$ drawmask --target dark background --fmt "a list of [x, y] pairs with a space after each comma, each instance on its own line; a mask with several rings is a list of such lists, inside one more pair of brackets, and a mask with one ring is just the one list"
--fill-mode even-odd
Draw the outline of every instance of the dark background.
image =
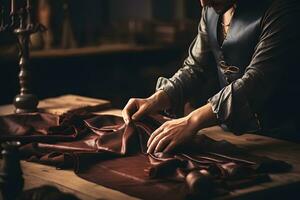
[[[64, 47], [61, 56], [50, 56], [46, 53], [38, 56], [37, 53], [45, 50], [42, 43], [32, 47], [31, 69], [32, 75], [32, 90], [41, 99], [69, 93], [112, 100], [114, 106], [121, 109], [130, 97], [145, 97], [151, 94], [155, 89], [156, 79], [160, 76], [170, 76], [180, 67], [183, 60], [187, 55], [188, 46], [196, 34], [201, 9], [198, 0], [76, 0], [65, 1], [59, 0], [34, 1], [35, 18], [38, 16], [38, 4], [42, 1], [48, 5], [51, 11], [51, 22], [48, 28], [53, 34], [53, 40], [51, 44], [51, 49], [62, 50], [64, 22], [65, 16], [69, 16], [70, 25], [76, 46]], [[18, 77], [18, 58], [15, 38], [10, 33], [0, 33], [0, 104], [10, 104], [19, 90]], [[139, 51], [129, 49], [125, 51], [118, 51], [118, 46], [114, 52], [100, 52], [88, 53], [84, 50], [88, 47], [99, 48], [118, 44], [142, 47]], [[64, 52], [71, 52], [76, 49], [83, 53], [65, 56]], [[63, 5], [68, 5], [68, 10], [63, 11]], [[153, 46], [160, 48], [154, 48], [146, 49]], [[5, 5], [9, 1], [3, 1]], [[8, 10], [6, 6], [6, 15]]]

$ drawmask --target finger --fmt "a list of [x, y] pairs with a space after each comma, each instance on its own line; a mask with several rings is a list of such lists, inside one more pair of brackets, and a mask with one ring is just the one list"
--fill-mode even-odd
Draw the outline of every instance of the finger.
[[134, 99], [130, 99], [122, 111], [122, 115], [125, 122], [127, 124], [131, 121], [131, 117], [132, 113], [134, 113], [137, 109], [136, 104]]
[[122, 110], [122, 114], [124, 122], [127, 124], [129, 124], [130, 120], [130, 116], [127, 110], [123, 109], [125, 110]]
[[153, 132], [148, 140], [147, 145], [148, 148], [149, 146], [155, 137], [161, 132], [162, 132], [162, 131], [164, 127], [162, 124], [160, 127]]
[[169, 153], [174, 150], [177, 145], [177, 143], [173, 141], [172, 142], [171, 141], [165, 149], [164, 149], [163, 153]]
[[165, 148], [166, 147], [168, 146], [171, 141], [171, 139], [168, 135], [164, 137], [158, 142], [158, 143], [154, 151], [155, 153], [160, 152], [162, 152]]
[[148, 148], [147, 153], [153, 153], [159, 142], [167, 133], [168, 132], [162, 132], [156, 136], [150, 144]]

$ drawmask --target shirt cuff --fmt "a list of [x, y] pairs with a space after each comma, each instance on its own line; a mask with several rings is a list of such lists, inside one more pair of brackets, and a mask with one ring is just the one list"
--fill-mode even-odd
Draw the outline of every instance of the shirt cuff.
[[242, 89], [238, 88], [234, 88], [234, 84], [230, 84], [222, 89], [221, 91], [209, 99], [208, 100], [212, 107], [213, 112], [215, 113], [220, 124], [225, 124], [229, 130], [238, 135], [247, 132], [256, 132], [261, 130], [260, 122], [256, 113], [253, 113], [250, 107], [249, 102], [247, 98], [243, 93]]
[[183, 107], [184, 109], [183, 102], [183, 95], [180, 91], [171, 80], [163, 77], [159, 77], [156, 86], [156, 91], [163, 90], [168, 96], [170, 100], [171, 104], [171, 108], [165, 111], [165, 113], [169, 115], [170, 117], [175, 118], [179, 117], [183, 115]]

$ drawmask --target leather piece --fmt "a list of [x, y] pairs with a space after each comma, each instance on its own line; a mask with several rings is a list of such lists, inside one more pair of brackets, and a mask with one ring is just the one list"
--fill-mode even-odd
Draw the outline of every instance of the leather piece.
[[15, 140], [16, 137], [22, 142], [47, 141], [45, 142], [66, 141], [73, 140], [81, 137], [85, 135], [86, 128], [83, 121], [86, 118], [90, 118], [94, 115], [89, 114], [83, 115], [73, 114], [61, 117], [55, 115], [43, 113], [32, 113], [30, 114], [14, 114], [0, 117], [0, 141], [8, 141]]
[[[150, 134], [168, 119], [159, 115], [146, 117], [140, 121], [125, 125], [122, 118], [109, 115], [76, 115], [66, 116], [57, 124], [55, 116], [48, 114], [36, 114], [34, 115], [15, 115], [0, 117], [3, 127], [0, 141], [13, 140], [19, 140], [24, 142], [20, 149], [22, 156], [29, 161], [37, 162], [62, 168], [73, 168], [78, 175], [85, 179], [122, 192], [145, 199], [183, 199], [188, 196], [192, 198], [205, 196], [202, 189], [213, 190], [212, 194], [217, 195], [225, 194], [229, 190], [270, 180], [266, 173], [287, 171], [292, 167], [284, 162], [251, 155], [239, 148], [225, 141], [215, 141], [204, 135], [197, 135], [187, 149], [182, 150], [181, 153], [172, 154], [156, 153], [150, 155], [146, 154], [146, 144]], [[33, 130], [39, 129], [44, 131], [22, 131], [31, 126]], [[11, 132], [14, 127], [18, 127], [18, 135]], [[69, 132], [71, 126], [74, 132]], [[60, 130], [56, 133], [51, 130]], [[37, 142], [38, 138], [42, 142]], [[51, 134], [46, 133], [50, 130]], [[17, 119], [21, 119], [19, 123]]]

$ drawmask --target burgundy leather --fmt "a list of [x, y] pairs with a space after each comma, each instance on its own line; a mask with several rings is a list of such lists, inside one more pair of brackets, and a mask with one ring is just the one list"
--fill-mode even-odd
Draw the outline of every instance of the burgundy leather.
[[150, 155], [146, 154], [146, 144], [151, 133], [167, 119], [159, 115], [146, 117], [140, 121], [125, 125], [122, 118], [109, 115], [102, 115], [98, 116], [87, 114], [65, 116], [60, 119], [52, 114], [13, 115], [0, 117], [0, 141], [15, 140], [23, 141], [20, 149], [23, 157], [28, 160], [55, 166], [59, 168], [73, 168], [78, 175], [85, 179], [128, 194], [144, 199], [183, 199], [187, 197], [194, 198], [201, 197], [206, 198], [208, 194], [219, 195], [224, 194], [233, 189], [251, 185], [270, 180], [266, 173], [273, 172], [283, 172], [290, 169], [290, 165], [281, 161], [272, 160], [268, 158], [251, 155], [239, 148], [225, 141], [215, 141], [204, 135], [197, 135], [187, 149], [181, 149], [181, 153], [171, 154], [158, 153]]

